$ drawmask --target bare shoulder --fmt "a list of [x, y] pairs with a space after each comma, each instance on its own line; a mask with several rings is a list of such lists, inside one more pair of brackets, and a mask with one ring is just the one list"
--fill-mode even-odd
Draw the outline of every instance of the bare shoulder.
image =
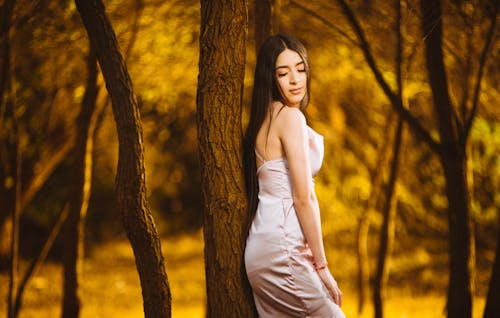
[[302, 111], [297, 108], [293, 107], [284, 106], [280, 113], [277, 117], [277, 123], [280, 129], [287, 130], [292, 129], [296, 129], [303, 126], [305, 127], [306, 123], [306, 119]]

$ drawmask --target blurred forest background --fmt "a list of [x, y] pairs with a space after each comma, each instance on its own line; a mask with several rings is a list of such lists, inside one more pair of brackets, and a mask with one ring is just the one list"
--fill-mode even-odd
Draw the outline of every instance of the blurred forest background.
[[[316, 183], [330, 268], [343, 290], [347, 317], [372, 317], [373, 309], [370, 293], [359, 285], [361, 276], [372, 290], [376, 284], [381, 235], [384, 230], [390, 239], [383, 281], [386, 317], [444, 317], [449, 274], [448, 203], [445, 191], [445, 179], [439, 157], [421, 136], [403, 124], [376, 78], [338, 1], [316, 0], [275, 0], [274, 28], [301, 38], [308, 50], [311, 67], [311, 102], [305, 113], [311, 126], [325, 137], [325, 161]], [[16, 0], [7, 33], [2, 22], [2, 52], [10, 51], [8, 62], [2, 54], [2, 98], [0, 113], [0, 266], [0, 312], [7, 312], [12, 223], [11, 213], [15, 208], [19, 214], [19, 274], [27, 271], [71, 203], [75, 172], [77, 133], [82, 117], [82, 103], [87, 89], [89, 40], [73, 1]], [[106, 0], [105, 5], [126, 62], [140, 109], [144, 139], [147, 198], [160, 236], [172, 295], [173, 317], [204, 317], [206, 300], [202, 226], [203, 214], [196, 120], [196, 97], [199, 66], [200, 2], [192, 0], [175, 1], [141, 0], [124, 1]], [[482, 77], [475, 114], [466, 144], [468, 188], [470, 198], [471, 276], [474, 316], [481, 318], [493, 266], [500, 221], [500, 170], [499, 43], [494, 31], [486, 61], [481, 58], [488, 39], [495, 1], [471, 1], [443, 0], [443, 46], [450, 96], [460, 118], [471, 112], [479, 70]], [[97, 73], [96, 101], [89, 127], [91, 175], [87, 175], [88, 209], [84, 217], [84, 252], [80, 290], [83, 317], [139, 317], [143, 315], [141, 292], [132, 250], [127, 240], [116, 205], [114, 186], [118, 156], [116, 126], [102, 74]], [[401, 96], [405, 106], [436, 141], [440, 138], [426, 71], [424, 40], [420, 25], [421, 13], [418, 1], [401, 1], [401, 35], [404, 45], [398, 64], [397, 12], [392, 1], [347, 0], [360, 24], [378, 67], [391, 87], [398, 87], [398, 71], [402, 76]], [[46, 260], [36, 268], [24, 291], [20, 317], [59, 317], [63, 291], [62, 263], [66, 238], [64, 228], [57, 236]], [[255, 17], [254, 1], [248, 1], [249, 20], [243, 99], [243, 129], [246, 122], [253, 79], [258, 23]], [[393, 206], [391, 223], [384, 226], [384, 207]], [[400, 163], [396, 179], [391, 174], [394, 158]], [[398, 157], [393, 149], [397, 135], [401, 137]], [[0, 12], [4, 18], [10, 1], [3, 1]], [[393, 184], [393, 196], [386, 196]]]

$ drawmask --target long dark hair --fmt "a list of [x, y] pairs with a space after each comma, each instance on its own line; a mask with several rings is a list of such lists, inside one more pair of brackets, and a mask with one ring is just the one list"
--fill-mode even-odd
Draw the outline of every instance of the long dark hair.
[[243, 161], [245, 182], [248, 205], [247, 216], [247, 233], [255, 215], [258, 202], [258, 181], [256, 173], [256, 166], [255, 145], [257, 133], [261, 127], [270, 106], [273, 101], [280, 101], [286, 104], [277, 85], [275, 73], [276, 61], [279, 55], [287, 48], [298, 53], [304, 62], [307, 78], [307, 86], [306, 93], [299, 108], [303, 109], [307, 106], [310, 96], [310, 75], [308, 59], [306, 50], [304, 46], [299, 40], [292, 36], [284, 34], [277, 34], [268, 38], [262, 45], [258, 53], [255, 70], [250, 117], [243, 141]]

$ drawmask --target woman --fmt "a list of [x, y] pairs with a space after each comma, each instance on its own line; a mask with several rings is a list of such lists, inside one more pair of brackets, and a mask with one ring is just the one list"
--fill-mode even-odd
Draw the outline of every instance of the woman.
[[245, 252], [245, 264], [248, 278], [252, 287], [255, 302], [260, 317], [345, 317], [341, 310], [342, 294], [328, 268], [322, 238], [319, 206], [315, 195], [313, 178], [321, 166], [323, 154], [323, 138], [307, 126], [302, 110], [307, 106], [309, 99], [309, 67], [305, 47], [296, 39], [290, 35], [278, 34], [267, 39], [260, 49], [256, 64], [250, 121], [245, 135], [244, 150], [245, 179], [249, 204], [250, 227]]

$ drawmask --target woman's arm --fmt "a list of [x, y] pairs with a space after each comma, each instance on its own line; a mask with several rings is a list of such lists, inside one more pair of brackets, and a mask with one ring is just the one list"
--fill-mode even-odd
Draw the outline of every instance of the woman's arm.
[[312, 252], [315, 264], [319, 266], [326, 264], [326, 258], [324, 250], [319, 209], [311, 180], [312, 176], [310, 166], [310, 161], [308, 147], [308, 135], [305, 117], [299, 109], [286, 107], [280, 117], [278, 132], [288, 164], [292, 187], [294, 206], [308, 244]]
[[315, 266], [318, 271], [318, 274], [336, 303], [341, 307], [342, 299], [342, 294], [336, 282], [328, 270], [323, 240], [319, 207], [313, 187], [312, 176], [310, 165], [307, 124], [304, 115], [299, 109], [287, 107], [284, 110], [278, 125], [278, 134], [286, 156], [291, 180], [294, 206], [306, 240], [313, 256]]

